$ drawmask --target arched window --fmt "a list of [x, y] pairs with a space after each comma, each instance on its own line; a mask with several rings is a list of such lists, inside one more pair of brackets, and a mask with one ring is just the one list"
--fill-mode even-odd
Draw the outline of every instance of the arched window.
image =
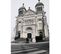
[[42, 11], [42, 7], [38, 7], [37, 10], [38, 11]]
[[19, 15], [23, 14], [23, 11], [19, 11]]
[[29, 27], [25, 30], [33, 30], [31, 29], [33, 28]]

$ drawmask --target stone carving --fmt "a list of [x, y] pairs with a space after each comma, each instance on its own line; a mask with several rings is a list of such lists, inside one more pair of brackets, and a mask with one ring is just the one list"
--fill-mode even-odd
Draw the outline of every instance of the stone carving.
[[34, 22], [34, 20], [32, 19], [27, 19], [29, 20], [24, 20], [24, 23], [28, 25], [29, 24], [33, 24]]

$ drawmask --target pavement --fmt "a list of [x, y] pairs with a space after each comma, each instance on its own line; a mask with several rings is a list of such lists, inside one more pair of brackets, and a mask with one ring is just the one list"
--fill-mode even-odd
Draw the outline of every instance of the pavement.
[[47, 40], [46, 42], [42, 42], [34, 43], [12, 43], [11, 46], [11, 54], [49, 54], [49, 42]]
[[46, 50], [38, 50], [40, 51], [36, 51], [28, 53], [26, 54], [48, 54], [48, 51]]

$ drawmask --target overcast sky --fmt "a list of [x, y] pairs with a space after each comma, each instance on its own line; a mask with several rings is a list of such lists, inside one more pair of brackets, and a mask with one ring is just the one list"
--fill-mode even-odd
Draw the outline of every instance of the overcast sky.
[[[38, 0], [11, 0], [11, 24], [12, 34], [15, 26], [15, 21], [16, 17], [18, 14], [18, 9], [22, 6], [23, 2], [25, 7], [27, 10], [29, 6], [32, 10], [36, 11], [35, 10], [35, 5], [37, 4]], [[40, 0], [40, 3], [41, 1], [44, 5], [44, 10], [46, 13], [47, 20], [48, 22], [49, 16], [49, 0]]]

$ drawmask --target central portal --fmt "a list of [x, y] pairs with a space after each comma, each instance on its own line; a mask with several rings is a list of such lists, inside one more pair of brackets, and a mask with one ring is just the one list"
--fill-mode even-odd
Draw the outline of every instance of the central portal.
[[27, 33], [27, 38], [31, 39], [32, 38], [32, 34], [31, 33]]
[[32, 42], [32, 34], [31, 33], [27, 33], [27, 40], [26, 38], [27, 43]]
[[33, 30], [32, 27], [27, 27], [26, 29], [27, 33], [26, 31], [27, 36], [26, 41], [27, 42], [29, 43], [33, 41], [32, 40], [33, 32], [32, 34]]

